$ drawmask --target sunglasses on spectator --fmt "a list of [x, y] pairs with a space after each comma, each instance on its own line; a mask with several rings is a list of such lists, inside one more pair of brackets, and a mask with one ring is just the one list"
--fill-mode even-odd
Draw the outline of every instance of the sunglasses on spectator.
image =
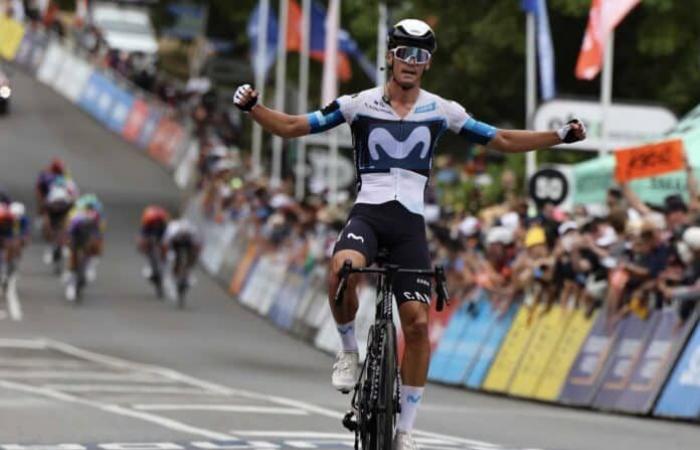
[[394, 57], [401, 61], [405, 63], [414, 64], [427, 64], [431, 57], [431, 53], [427, 50], [417, 47], [399, 46], [391, 50], [394, 55]]

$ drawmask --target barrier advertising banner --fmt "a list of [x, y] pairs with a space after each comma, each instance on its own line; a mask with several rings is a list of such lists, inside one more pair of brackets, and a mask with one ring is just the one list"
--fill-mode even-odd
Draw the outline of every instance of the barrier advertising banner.
[[555, 350], [558, 343], [572, 315], [571, 311], [566, 310], [558, 305], [553, 305], [549, 311], [542, 310], [539, 320], [539, 325], [533, 335], [510, 385], [509, 393], [516, 396], [529, 397], [533, 396], [539, 380], [543, 373], [551, 356]]
[[512, 378], [529, 343], [538, 325], [537, 316], [536, 312], [540, 309], [536, 307], [535, 311], [527, 307], [521, 307], [517, 314], [501, 348], [494, 361], [483, 384], [482, 388], [488, 391], [503, 392], [507, 391]]
[[695, 321], [694, 317], [680, 325], [677, 310], [671, 306], [660, 311], [658, 321], [651, 337], [640, 359], [633, 369], [627, 389], [619, 397], [614, 408], [622, 411], [640, 413], [649, 413], [658, 394], [681, 350]]
[[36, 33], [29, 30], [27, 30], [23, 37], [22, 41], [20, 43], [14, 58], [14, 62], [19, 65], [25, 68], [29, 68], [31, 66], [32, 56], [32, 50], [35, 44]]
[[148, 116], [149, 112], [148, 104], [141, 99], [136, 98], [133, 102], [131, 109], [124, 125], [122, 132], [122, 136], [129, 142], [136, 143], [140, 135], [143, 126]]
[[472, 388], [480, 388], [496, 355], [500, 348], [510, 328], [519, 308], [518, 304], [512, 304], [506, 313], [501, 317], [494, 315], [488, 336], [482, 344], [481, 348], [470, 369], [465, 380], [465, 386]]
[[148, 115], [141, 128], [140, 134], [136, 142], [138, 146], [144, 149], [148, 149], [152, 139], [157, 129], [163, 115], [163, 111], [151, 104], [149, 104]]
[[25, 31], [24, 26], [19, 22], [1, 15], [0, 16], [0, 56], [7, 60], [12, 61], [14, 59], [24, 35]]
[[431, 358], [428, 376], [431, 381], [446, 382], [446, 372], [451, 361], [456, 347], [460, 341], [463, 332], [471, 320], [471, 316], [469, 312], [470, 304], [466, 301], [462, 301], [458, 308], [456, 309], [443, 333], [434, 353]]
[[248, 245], [231, 279], [229, 286], [229, 292], [235, 296], [239, 295], [258, 256], [259, 252], [259, 248], [257, 244], [251, 241]]
[[694, 332], [673, 371], [671, 376], [664, 389], [654, 411], [655, 415], [661, 416], [694, 419], [700, 419], [700, 325], [696, 325]]
[[66, 53], [65, 60], [52, 84], [57, 91], [73, 103], [78, 103], [87, 83], [93, 72], [92, 67], [79, 57]]
[[607, 315], [601, 311], [572, 367], [559, 399], [560, 403], [575, 405], [590, 405], [593, 399], [598, 386], [600, 377], [603, 372], [606, 362], [616, 340], [616, 330], [608, 330]]
[[628, 315], [619, 326], [620, 332], [615, 346], [609, 358], [602, 376], [600, 386], [593, 402], [594, 407], [605, 410], [612, 409], [620, 396], [625, 390], [632, 375], [632, 370], [640, 359], [646, 346], [647, 340], [654, 329], [659, 316], [658, 312], [654, 311], [646, 321], [633, 314]]
[[148, 147], [149, 155], [164, 165], [170, 167], [173, 163], [179, 147], [183, 142], [185, 135], [183, 128], [175, 121], [168, 119], [162, 119], [155, 131]]
[[78, 101], [78, 105], [94, 117], [104, 123], [106, 122], [112, 103], [112, 95], [113, 89], [111, 81], [99, 72], [94, 71], [90, 77]]
[[114, 86], [111, 110], [107, 118], [106, 124], [110, 130], [121, 135], [128, 119], [134, 102], [134, 98], [132, 94], [125, 89], [115, 85]]
[[480, 351], [482, 344], [486, 339], [492, 323], [494, 312], [490, 301], [483, 291], [482, 291], [475, 301], [474, 300], [469, 311], [470, 319], [465, 326], [455, 346], [453, 353], [444, 370], [444, 374], [443, 378], [444, 382], [452, 384], [462, 384], [467, 376], [469, 370], [472, 366], [474, 360]]
[[595, 316], [587, 318], [583, 310], [575, 310], [565, 330], [560, 337], [556, 347], [552, 354], [546, 367], [541, 376], [534, 394], [534, 398], [549, 401], [555, 401], [559, 397], [564, 384], [578, 353], [591, 330], [595, 321]]
[[41, 64], [38, 69], [37, 73], [37, 77], [43, 84], [51, 85], [52, 81], [56, 79], [65, 59], [66, 51], [61, 46], [61, 45], [55, 42], [51, 42], [48, 46]]
[[297, 267], [290, 267], [283, 283], [278, 291], [274, 302], [268, 313], [269, 319], [280, 328], [286, 330], [290, 330], [294, 321], [294, 312], [303, 293], [303, 288], [305, 284], [305, 278], [302, 271]]

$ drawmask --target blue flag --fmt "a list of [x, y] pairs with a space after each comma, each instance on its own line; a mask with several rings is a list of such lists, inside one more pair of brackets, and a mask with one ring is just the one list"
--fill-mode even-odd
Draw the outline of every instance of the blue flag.
[[247, 34], [250, 42], [252, 66], [256, 75], [261, 69], [266, 76], [269, 70], [273, 64], [276, 58], [276, 50], [278, 30], [278, 24], [277, 19], [272, 8], [269, 8], [267, 23], [267, 36], [266, 43], [265, 60], [262, 67], [258, 67], [257, 49], [258, 27], [259, 29], [260, 4], [258, 4], [253, 11], [249, 19], [247, 26]]
[[550, 28], [546, 0], [522, 0], [521, 5], [522, 9], [527, 12], [535, 14], [537, 34], [536, 38], [539, 63], [540, 85], [541, 96], [543, 100], [548, 100], [556, 96], [556, 90], [554, 68], [554, 54]]

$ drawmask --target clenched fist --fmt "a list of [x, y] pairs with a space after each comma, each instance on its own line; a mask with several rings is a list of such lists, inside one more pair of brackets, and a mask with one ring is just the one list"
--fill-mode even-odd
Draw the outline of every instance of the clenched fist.
[[563, 143], [571, 143], [581, 141], [586, 138], [586, 128], [584, 123], [577, 118], [571, 120], [563, 127], [557, 130], [557, 134]]
[[245, 112], [249, 112], [257, 103], [259, 95], [257, 91], [253, 89], [250, 84], [244, 84], [237, 88], [233, 97], [233, 103], [240, 109]]

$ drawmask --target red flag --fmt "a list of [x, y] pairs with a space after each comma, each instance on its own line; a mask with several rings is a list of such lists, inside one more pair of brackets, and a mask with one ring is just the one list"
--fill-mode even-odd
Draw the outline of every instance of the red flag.
[[584, 37], [575, 72], [577, 78], [591, 80], [601, 71], [604, 45], [609, 34], [634, 7], [638, 4], [641, 0], [592, 0], [588, 23]]
[[[301, 32], [302, 12], [297, 0], [289, 0], [288, 13], [287, 40], [287, 51], [300, 51], [301, 47]], [[338, 72], [338, 77], [342, 82], [346, 82], [350, 80], [352, 76], [351, 63], [347, 54], [343, 52], [339, 52], [337, 56]], [[320, 62], [324, 62], [324, 51], [311, 49], [309, 53], [310, 58]]]

